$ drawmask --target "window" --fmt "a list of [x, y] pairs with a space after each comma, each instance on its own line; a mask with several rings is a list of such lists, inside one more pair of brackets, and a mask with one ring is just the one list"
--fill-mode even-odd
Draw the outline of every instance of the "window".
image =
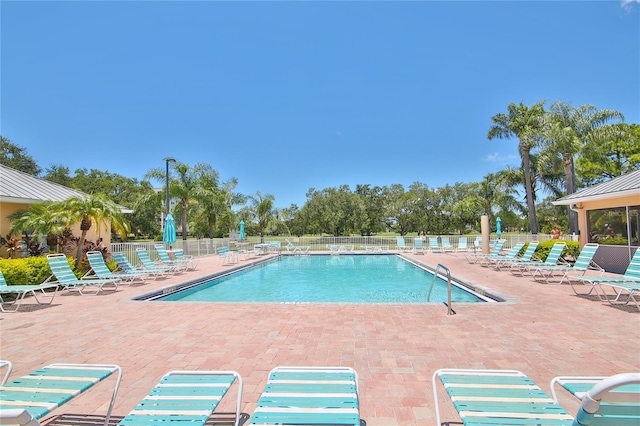
[[640, 233], [640, 206], [631, 206], [587, 211], [587, 218], [589, 237], [589, 242], [604, 244], [626, 245], [629, 244], [629, 235], [631, 235], [631, 245], [639, 246], [638, 237]]

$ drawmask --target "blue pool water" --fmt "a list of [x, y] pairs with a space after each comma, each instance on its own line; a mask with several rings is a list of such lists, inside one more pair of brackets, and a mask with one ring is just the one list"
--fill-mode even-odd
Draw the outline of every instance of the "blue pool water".
[[[433, 276], [432, 274], [394, 255], [314, 255], [310, 256], [282, 256], [274, 260], [197, 285], [155, 300], [170, 301], [260, 302], [301, 303], [327, 302], [366, 303], [426, 303]], [[438, 279], [430, 295], [430, 302], [447, 302], [446, 280]], [[451, 299], [455, 302], [481, 302], [484, 301], [471, 293], [453, 286]]]

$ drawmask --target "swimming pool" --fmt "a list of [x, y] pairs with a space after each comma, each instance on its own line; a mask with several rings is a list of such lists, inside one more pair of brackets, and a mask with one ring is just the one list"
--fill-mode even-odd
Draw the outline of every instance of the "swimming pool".
[[[426, 303], [434, 274], [398, 256], [391, 255], [311, 255], [307, 256], [280, 256], [276, 259], [194, 285], [173, 293], [152, 298], [154, 300], [184, 302], [200, 301], [225, 302], [330, 303]], [[470, 303], [489, 301], [457, 286], [452, 286], [452, 301]], [[447, 302], [447, 282], [438, 278], [429, 298], [429, 302]]]

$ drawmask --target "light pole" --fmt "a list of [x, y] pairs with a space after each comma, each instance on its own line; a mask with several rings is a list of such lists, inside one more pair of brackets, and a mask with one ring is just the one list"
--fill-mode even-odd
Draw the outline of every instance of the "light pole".
[[169, 157], [164, 159], [166, 163], [166, 205], [165, 218], [167, 217], [170, 212], [170, 208], [169, 187], [169, 162], [176, 162], [176, 160], [172, 158]]

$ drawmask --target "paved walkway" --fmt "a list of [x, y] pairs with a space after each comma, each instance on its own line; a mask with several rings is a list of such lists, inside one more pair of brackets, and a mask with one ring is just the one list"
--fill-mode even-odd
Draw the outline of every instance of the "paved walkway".
[[[0, 358], [14, 362], [13, 378], [52, 362], [115, 363], [123, 367], [123, 378], [113, 415], [123, 416], [154, 386], [165, 372], [176, 369], [221, 369], [238, 371], [244, 379], [243, 412], [250, 416], [271, 368], [280, 365], [338, 365], [354, 367], [359, 373], [362, 417], [367, 426], [436, 424], [431, 379], [433, 372], [442, 367], [519, 369], [548, 391], [548, 382], [556, 375], [606, 375], [640, 370], [640, 314], [636, 309], [612, 307], [594, 299], [575, 296], [569, 285], [547, 285], [467, 263], [463, 254], [429, 254], [412, 256], [429, 265], [445, 264], [453, 275], [508, 296], [514, 300], [498, 304], [459, 304], [453, 307], [458, 314], [448, 317], [445, 305], [310, 304], [306, 305], [263, 304], [136, 302], [130, 298], [174, 283], [207, 275], [223, 268], [217, 256], [200, 259], [197, 270], [169, 279], [153, 281], [96, 296], [61, 293], [49, 307], [27, 306], [24, 312], [2, 314], [0, 322]], [[110, 395], [111, 378], [52, 413], [104, 414]], [[440, 388], [443, 421], [460, 421]], [[577, 406], [570, 398], [563, 396], [562, 405], [573, 412]]]

